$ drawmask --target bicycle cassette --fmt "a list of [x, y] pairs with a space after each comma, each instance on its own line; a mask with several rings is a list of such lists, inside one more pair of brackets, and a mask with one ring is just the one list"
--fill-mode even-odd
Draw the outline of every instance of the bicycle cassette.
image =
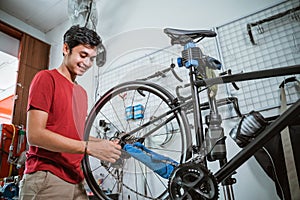
[[168, 187], [170, 198], [174, 200], [180, 199], [187, 200], [217, 200], [219, 195], [219, 191], [217, 182], [215, 178], [210, 171], [200, 164], [192, 163], [185, 163], [175, 168], [171, 175], [169, 179], [169, 183]]

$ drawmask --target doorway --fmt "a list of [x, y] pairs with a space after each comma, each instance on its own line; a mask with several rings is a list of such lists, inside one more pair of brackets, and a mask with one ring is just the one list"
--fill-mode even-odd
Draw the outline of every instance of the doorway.
[[0, 124], [5, 123], [9, 124], [12, 123], [14, 103], [17, 84], [18, 69], [19, 63], [18, 55], [19, 49], [19, 40], [12, 37], [0, 31], [0, 41], [1, 45], [0, 50]]

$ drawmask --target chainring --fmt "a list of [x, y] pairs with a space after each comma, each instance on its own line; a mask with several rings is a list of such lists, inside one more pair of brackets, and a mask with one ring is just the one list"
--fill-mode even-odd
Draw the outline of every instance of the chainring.
[[202, 165], [203, 164], [198, 163], [198, 164], [190, 162], [191, 163], [185, 163], [175, 168], [171, 175], [169, 179], [168, 189], [169, 191], [170, 199], [175, 200], [217, 200], [219, 195], [219, 191], [217, 181], [211, 172]]

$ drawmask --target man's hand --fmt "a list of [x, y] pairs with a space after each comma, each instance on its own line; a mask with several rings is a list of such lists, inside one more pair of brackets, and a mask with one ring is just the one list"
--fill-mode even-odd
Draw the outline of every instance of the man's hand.
[[118, 143], [117, 141], [112, 141], [101, 139], [93, 139], [93, 140], [88, 142], [87, 150], [87, 154], [97, 158], [101, 160], [106, 161], [113, 163], [117, 161], [116, 160], [120, 158], [121, 152], [121, 147]]

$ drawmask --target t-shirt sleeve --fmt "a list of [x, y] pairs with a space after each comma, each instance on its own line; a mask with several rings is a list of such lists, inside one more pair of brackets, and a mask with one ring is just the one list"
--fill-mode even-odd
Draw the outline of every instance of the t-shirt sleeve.
[[51, 75], [46, 71], [41, 71], [37, 73], [32, 81], [30, 86], [28, 100], [27, 111], [33, 108], [41, 110], [47, 112], [48, 114], [51, 108], [51, 104], [53, 99], [54, 84], [54, 81]]

